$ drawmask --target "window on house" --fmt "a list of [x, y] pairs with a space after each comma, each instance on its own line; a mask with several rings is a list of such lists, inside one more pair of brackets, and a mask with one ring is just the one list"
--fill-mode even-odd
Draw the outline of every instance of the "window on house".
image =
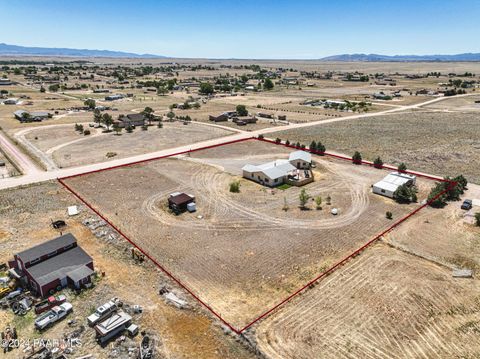
[[385, 193], [385, 190], [383, 189], [382, 188], [381, 193]]

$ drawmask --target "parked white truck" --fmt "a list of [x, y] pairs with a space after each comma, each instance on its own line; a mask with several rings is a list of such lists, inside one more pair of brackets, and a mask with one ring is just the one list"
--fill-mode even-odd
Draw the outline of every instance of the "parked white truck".
[[35, 319], [35, 327], [39, 330], [43, 330], [64, 318], [71, 312], [73, 308], [71, 304], [66, 302], [54, 307], [50, 310], [42, 314]]
[[113, 299], [97, 308], [95, 312], [87, 318], [87, 321], [90, 326], [94, 326], [94, 325], [102, 320], [107, 318], [117, 310], [119, 301], [118, 298], [113, 298]]

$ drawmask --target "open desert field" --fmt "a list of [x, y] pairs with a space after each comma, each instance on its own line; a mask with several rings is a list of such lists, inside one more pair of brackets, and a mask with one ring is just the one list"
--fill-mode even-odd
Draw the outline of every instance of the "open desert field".
[[[79, 243], [95, 261], [95, 269], [99, 274], [94, 287], [79, 294], [67, 289], [63, 291], [74, 308], [74, 312], [64, 321], [49, 329], [47, 333], [40, 333], [34, 329], [35, 316], [33, 309], [24, 316], [14, 315], [10, 309], [0, 311], [0, 322], [3, 328], [10, 323], [15, 326], [22, 343], [40, 338], [59, 340], [76, 332], [82, 343], [80, 347], [75, 347], [69, 357], [76, 358], [90, 354], [99, 359], [116, 358], [130, 358], [135, 355], [129, 348], [137, 348], [142, 338], [128, 338], [120, 344], [114, 342], [103, 348], [95, 341], [95, 330], [87, 325], [86, 317], [91, 314], [93, 309], [114, 297], [120, 298], [124, 303], [124, 310], [128, 310], [128, 306], [137, 304], [143, 306], [143, 314], [133, 314], [135, 322], [156, 340], [157, 358], [191, 358], [193, 352], [197, 357], [210, 358], [248, 359], [256, 357], [231, 336], [225, 335], [222, 329], [212, 317], [206, 314], [192, 297], [186, 295], [149, 261], [140, 262], [131, 258], [129, 244], [113, 231], [107, 230], [105, 225], [92, 230], [83, 224], [86, 220], [97, 223], [101, 220], [57, 182], [52, 181], [29, 187], [0, 191], [0, 262], [3, 263], [13, 258], [13, 254], [59, 236], [59, 231], [51, 227], [51, 219], [64, 219], [68, 225], [62, 231], [72, 233], [77, 238]], [[180, 310], [166, 301], [157, 291], [164, 285], [188, 302], [188, 307]], [[19, 349], [15, 349], [8, 353], [2, 354], [2, 358], [13, 359], [22, 358], [27, 355], [23, 346]], [[66, 208], [71, 205], [79, 205], [80, 215], [68, 218]], [[76, 320], [72, 325], [67, 324], [68, 320]]]
[[[392, 224], [385, 216], [386, 211], [391, 211], [396, 221], [416, 208], [418, 204], [400, 205], [391, 200], [372, 194], [370, 186], [384, 176], [387, 172], [332, 159], [316, 157], [315, 181], [303, 187], [312, 196], [322, 196], [325, 204], [321, 210], [316, 210], [312, 202], [308, 203], [309, 210], [299, 210], [298, 203], [299, 187], [272, 190], [241, 178], [241, 169], [246, 163], [257, 164], [288, 156], [289, 151], [284, 147], [251, 140], [246, 142], [198, 151], [188, 156], [158, 160], [143, 164], [96, 173], [64, 180], [68, 185], [155, 259], [236, 328], [242, 327], [346, 256]], [[175, 216], [166, 209], [166, 201], [169, 194], [178, 191], [192, 194], [196, 197], [197, 213]], [[433, 182], [418, 179], [419, 202], [425, 198]], [[228, 192], [229, 183], [238, 178], [241, 184], [240, 194]], [[334, 207], [339, 209], [339, 215], [333, 216], [329, 212]], [[324, 201], [329, 195], [331, 200], [330, 206]]]
[[478, 128], [478, 114], [458, 112], [433, 112], [415, 111], [406, 113], [399, 113], [315, 126], [303, 129], [288, 130], [269, 134], [272, 138], [280, 137], [285, 140], [299, 141], [308, 145], [312, 140], [321, 141], [326, 145], [327, 150], [348, 154], [353, 154], [356, 150], [360, 151], [364, 159], [372, 160], [379, 155], [385, 163], [397, 164], [404, 162], [411, 168], [442, 176], [455, 176], [462, 173], [471, 182], [480, 183], [480, 173], [477, 167], [471, 164], [480, 161], [480, 143], [477, 134]]
[[[62, 168], [106, 161], [110, 159], [127, 157], [161, 150], [225, 136], [235, 133], [227, 129], [193, 123], [184, 126], [181, 122], [165, 122], [162, 129], [152, 125], [146, 132], [138, 128], [132, 133], [124, 132], [118, 136], [113, 132], [105, 133], [100, 129], [91, 128], [92, 134], [88, 137], [75, 131], [73, 125], [47, 126], [18, 131], [15, 136], [22, 139], [27, 145], [35, 147], [33, 153], [36, 153], [41, 160], [55, 163], [51, 165]], [[108, 158], [107, 153], [115, 154]], [[88, 123], [84, 123], [84, 127], [88, 127]]]
[[476, 358], [480, 353], [480, 342], [477, 337], [480, 326], [480, 280], [452, 279], [450, 270], [389, 247], [382, 243], [378, 243], [318, 284], [311, 290], [298, 297], [256, 326], [253, 333], [259, 350], [269, 358], [429, 358]]

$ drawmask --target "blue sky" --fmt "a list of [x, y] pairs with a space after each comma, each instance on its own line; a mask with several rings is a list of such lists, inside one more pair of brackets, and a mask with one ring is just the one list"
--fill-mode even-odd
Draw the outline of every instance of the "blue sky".
[[104, 49], [142, 53], [150, 53], [178, 57], [239, 58], [287, 58], [309, 59], [344, 53], [417, 54], [449, 54], [467, 52], [480, 52], [480, 0], [424, 0], [378, 1], [370, 0], [264, 1], [260, 0], [186, 1], [139, 0], [135, 1], [118, 0], [44, 1], [0, 0], [0, 42], [28, 46]]

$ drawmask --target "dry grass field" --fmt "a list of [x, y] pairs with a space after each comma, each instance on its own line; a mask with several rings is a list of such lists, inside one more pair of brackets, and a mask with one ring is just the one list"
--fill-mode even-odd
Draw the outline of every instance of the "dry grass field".
[[255, 327], [253, 335], [261, 352], [270, 358], [473, 358], [480, 356], [480, 342], [477, 337], [480, 327], [480, 280], [453, 279], [449, 270], [406, 253], [390, 248], [384, 244], [378, 243], [318, 284], [311, 290], [296, 298]]
[[478, 114], [457, 112], [432, 112], [417, 111], [406, 113], [399, 113], [315, 126], [303, 129], [288, 130], [269, 134], [273, 138], [278, 137], [308, 144], [313, 140], [322, 141], [329, 150], [352, 155], [357, 150], [361, 152], [364, 159], [372, 160], [379, 155], [385, 163], [397, 164], [403, 162], [413, 169], [442, 176], [446, 175], [453, 176], [463, 173], [470, 182], [480, 183], [480, 170], [472, 164], [480, 162], [480, 142], [477, 135], [478, 129]]
[[[316, 182], [303, 186], [311, 196], [332, 197], [331, 205], [324, 204], [322, 210], [316, 210], [312, 202], [308, 205], [311, 210], [299, 210], [298, 205], [299, 188], [292, 187], [284, 191], [267, 189], [255, 183], [241, 179], [241, 192], [237, 194], [228, 192], [228, 186], [231, 181], [239, 178], [242, 166], [247, 163], [260, 163], [287, 156], [289, 151], [283, 147], [250, 141], [196, 152], [189, 156], [155, 161], [145, 164], [111, 170], [66, 180], [67, 184], [108, 218], [134, 241], [174, 274], [233, 325], [240, 328], [380, 232], [392, 224], [385, 216], [386, 211], [391, 211], [395, 219], [399, 219], [416, 208], [417, 204], [399, 205], [391, 200], [371, 194], [370, 185], [384, 177], [386, 172], [325, 158], [316, 158]], [[167, 195], [177, 191], [194, 194], [197, 200], [197, 213], [175, 216], [166, 209]], [[432, 182], [419, 180], [419, 201], [425, 198]], [[339, 208], [339, 216], [329, 214], [332, 207]], [[286, 201], [288, 211], [282, 210]]]
[[[105, 133], [100, 129], [91, 128], [92, 134], [88, 136], [76, 132], [73, 125], [64, 125], [51, 127], [47, 126], [17, 131], [16, 137], [21, 136], [40, 151], [40, 160], [46, 156], [54, 161], [55, 165], [62, 168], [100, 162], [147, 153], [180, 146], [188, 144], [230, 135], [233, 131], [221, 128], [192, 123], [184, 125], [180, 122], [164, 122], [162, 129], [152, 125], [146, 132], [138, 128], [132, 133], [124, 132], [117, 136], [114, 132]], [[113, 157], [107, 157], [107, 153], [115, 153]], [[84, 123], [84, 127], [88, 127], [88, 123]]]
[[[134, 315], [134, 322], [157, 339], [157, 357], [174, 358], [191, 358], [193, 353], [200, 358], [216, 358], [245, 359], [255, 357], [231, 336], [226, 336], [219, 325], [211, 317], [205, 314], [194, 299], [188, 296], [184, 298], [188, 303], [188, 309], [180, 310], [167, 303], [158, 293], [159, 288], [166, 286], [175, 292], [181, 292], [172, 282], [149, 262], [136, 262], [130, 256], [130, 245], [122, 239], [111, 240], [95, 235], [106, 228], [102, 226], [94, 233], [81, 223], [85, 220], [97, 217], [85, 207], [57, 182], [47, 182], [39, 185], [0, 191], [0, 263], [5, 262], [13, 257], [13, 254], [60, 235], [51, 225], [51, 219], [66, 219], [67, 227], [63, 230], [74, 234], [82, 248], [92, 256], [96, 270], [100, 273], [104, 272], [105, 276], [98, 279], [94, 288], [77, 295], [68, 290], [64, 291], [75, 310], [69, 317], [41, 334], [34, 330], [34, 315], [31, 311], [25, 317], [13, 315], [11, 310], [0, 310], [0, 321], [2, 328], [9, 323], [15, 325], [20, 339], [24, 340], [37, 338], [60, 339], [84, 326], [84, 330], [81, 335], [82, 346], [74, 351], [71, 357], [80, 357], [91, 353], [98, 359], [129, 357], [127, 351], [128, 347], [137, 347], [141, 339], [140, 335], [133, 339], [127, 339], [124, 347], [112, 343], [104, 349], [96, 343], [94, 330], [86, 325], [86, 317], [92, 313], [92, 308], [102, 304], [114, 297], [118, 297], [127, 305], [140, 304], [143, 308], [143, 313]], [[22, 358], [25, 354], [21, 348], [2, 355], [2, 358], [13, 359]], [[75, 217], [67, 217], [66, 208], [71, 205], [79, 205], [81, 213]], [[77, 323], [72, 326], [67, 324], [68, 319], [75, 319]]]

